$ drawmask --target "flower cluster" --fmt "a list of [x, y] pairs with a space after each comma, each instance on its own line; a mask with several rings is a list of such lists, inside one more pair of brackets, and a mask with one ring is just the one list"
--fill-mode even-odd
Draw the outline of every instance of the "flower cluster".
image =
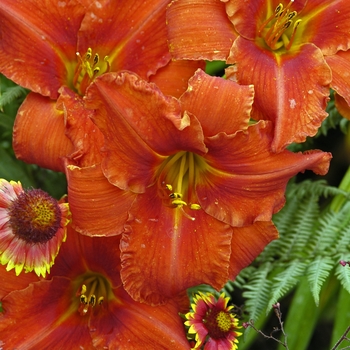
[[[317, 150], [295, 153], [285, 148], [293, 142], [301, 142], [314, 135], [327, 115], [325, 109], [331, 86], [346, 105], [350, 103], [350, 81], [343, 78], [346, 67], [350, 67], [349, 6], [345, 0], [331, 1], [325, 5], [316, 0], [277, 3], [273, 0], [178, 0], [123, 1], [47, 0], [39, 4], [36, 0], [2, 0], [0, 6], [0, 72], [31, 91], [18, 111], [13, 129], [13, 145], [17, 159], [66, 174], [68, 196], [58, 202], [40, 190], [23, 190], [20, 184], [0, 179], [0, 261], [4, 268], [0, 270], [0, 299], [4, 310], [0, 317], [0, 340], [5, 348], [48, 348], [79, 347], [87, 349], [186, 349], [190, 348], [179, 313], [188, 310], [187, 288], [206, 283], [219, 290], [262, 252], [265, 246], [279, 237], [271, 217], [284, 206], [286, 185], [293, 176], [308, 169], [321, 176], [328, 172], [331, 154]], [[194, 348], [215, 349], [237, 349], [238, 323], [224, 294], [216, 301], [213, 295], [200, 293], [194, 298], [193, 311], [186, 314], [190, 334], [196, 334]], [[205, 60], [221, 60], [228, 64], [225, 77], [210, 76], [205, 71]], [[19, 322], [25, 331], [13, 334], [13, 325]]]

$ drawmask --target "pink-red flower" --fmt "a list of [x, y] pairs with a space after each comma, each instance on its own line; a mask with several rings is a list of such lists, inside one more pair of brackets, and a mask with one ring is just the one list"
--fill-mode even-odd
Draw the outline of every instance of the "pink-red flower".
[[347, 77], [350, 63], [348, 50], [350, 46], [350, 24], [348, 20], [350, 13], [349, 1], [343, 0], [334, 0], [330, 1], [312, 0], [279, 1], [275, 0], [222, 0], [223, 4], [214, 0], [179, 0], [173, 1], [168, 10], [168, 21], [170, 48], [175, 59], [221, 59], [233, 65], [226, 70], [226, 76], [242, 84], [253, 84], [256, 92], [252, 113], [252, 117], [257, 120], [271, 120], [274, 124], [274, 139], [272, 143], [273, 150], [279, 151], [292, 142], [302, 142], [309, 136], [315, 135], [321, 123], [326, 117], [325, 108], [329, 93], [329, 85], [350, 103], [350, 85]]
[[[66, 242], [62, 247], [50, 274], [46, 279], [40, 279], [32, 273], [17, 277], [12, 271], [8, 272], [0, 266], [0, 300], [4, 311], [0, 315], [0, 335], [1, 344], [4, 349], [74, 349], [83, 348], [87, 350], [94, 349], [182, 349], [189, 349], [179, 312], [184, 309], [174, 300], [163, 306], [153, 307], [135, 302], [125, 291], [120, 280], [119, 237], [99, 238], [85, 237], [70, 229]], [[183, 304], [182, 297], [178, 299]]]
[[62, 244], [66, 239], [66, 227], [69, 221], [69, 209], [67, 203], [60, 203], [45, 192], [39, 189], [23, 190], [22, 186], [20, 182], [8, 181], [0, 178], [0, 264], [6, 265], [6, 270], [10, 270], [14, 268], [17, 276], [23, 271], [30, 272], [34, 270], [37, 275], [45, 276], [52, 266]]
[[217, 300], [212, 293], [207, 293], [205, 294], [200, 292], [193, 298], [194, 302], [191, 306], [192, 306], [193, 311], [186, 314], [187, 321], [184, 323], [189, 327], [188, 334], [195, 334], [196, 343], [194, 348], [198, 349], [203, 347], [204, 350], [234, 350], [238, 349], [237, 345], [238, 341], [237, 337], [239, 337], [242, 333], [237, 330], [242, 327], [239, 326], [238, 319], [230, 312], [233, 308], [233, 306], [228, 306], [229, 298], [222, 293]]
[[[163, 95], [157, 87], [128, 72], [106, 74], [97, 78], [87, 91], [85, 99], [87, 108], [94, 110], [92, 118], [104, 136], [104, 157], [102, 161], [102, 170], [108, 181], [119, 189], [136, 195], [128, 211], [129, 219], [121, 244], [122, 258], [121, 276], [126, 289], [133, 298], [153, 304], [161, 302], [192, 285], [208, 283], [219, 289], [227, 281], [231, 264], [236, 262], [235, 250], [239, 248], [240, 239], [233, 239], [234, 229], [262, 231], [259, 222], [268, 223], [274, 213], [280, 210], [284, 204], [284, 192], [288, 180], [298, 172], [309, 168], [319, 174], [327, 173], [331, 154], [315, 151], [296, 154], [286, 151], [276, 154], [270, 151], [272, 139], [272, 124], [264, 120], [249, 126], [249, 120], [254, 94], [253, 86], [240, 86], [232, 81], [211, 77], [199, 70], [190, 81], [188, 89], [179, 99]], [[272, 224], [265, 233], [265, 244], [278, 236]], [[255, 257], [265, 246], [251, 239], [250, 244]], [[247, 244], [240, 254], [251, 258]]]

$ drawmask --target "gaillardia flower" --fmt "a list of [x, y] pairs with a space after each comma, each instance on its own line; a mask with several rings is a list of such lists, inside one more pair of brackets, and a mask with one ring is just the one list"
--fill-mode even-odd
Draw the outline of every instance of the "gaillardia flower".
[[45, 277], [46, 272], [50, 273], [50, 270], [59, 251], [62, 242], [66, 241], [66, 226], [68, 223], [69, 209], [67, 203], [60, 203], [45, 192], [39, 189], [23, 190], [20, 182], [8, 181], [0, 178], [0, 261], [2, 265], [7, 265], [6, 270], [15, 269], [16, 275], [19, 275], [22, 271], [29, 272], [34, 271], [39, 276], [41, 275]]
[[188, 331], [189, 334], [195, 334], [195, 338], [196, 342], [195, 349], [201, 348], [204, 344], [204, 350], [234, 350], [238, 348], [237, 345], [238, 342], [237, 337], [243, 334], [237, 331], [241, 326], [238, 325], [238, 319], [230, 312], [233, 308], [233, 306], [228, 306], [229, 298], [222, 293], [217, 300], [212, 293], [206, 293], [206, 294], [199, 292], [193, 299], [194, 302], [191, 306], [193, 311], [186, 314], [187, 321], [184, 324], [190, 327]]
[[[257, 222], [269, 222], [273, 214], [280, 210], [285, 203], [284, 192], [288, 180], [300, 171], [310, 169], [319, 174], [325, 174], [328, 170], [331, 154], [318, 151], [311, 151], [295, 154], [286, 150], [278, 154], [271, 152], [272, 124], [264, 120], [249, 126], [250, 113], [253, 101], [254, 91], [252, 86], [241, 86], [231, 81], [209, 76], [199, 69], [190, 81], [188, 89], [179, 99], [163, 95], [156, 85], [147, 82], [131, 72], [109, 73], [97, 78], [88, 89], [85, 97], [86, 107], [94, 110], [93, 120], [104, 136], [102, 170], [109, 183], [124, 191], [135, 194], [135, 199], [128, 210], [129, 218], [121, 243], [122, 277], [125, 288], [134, 299], [153, 304], [160, 303], [193, 285], [208, 283], [218, 289], [227, 281], [230, 267], [230, 255], [235, 260], [236, 240], [232, 240], [234, 227], [251, 227], [258, 230]], [[262, 251], [263, 246], [250, 239], [251, 249], [242, 250], [242, 256], [251, 251]], [[268, 242], [276, 237], [276, 229], [272, 225], [267, 227]]]
[[[6, 272], [5, 268], [0, 266], [0, 299], [4, 311], [0, 315], [0, 331], [2, 344], [5, 349], [119, 349], [123, 350], [136, 349], [189, 349], [182, 321], [178, 313], [183, 311], [183, 307], [174, 300], [163, 306], [155, 307], [135, 302], [124, 290], [120, 278], [119, 242], [120, 236], [97, 238], [86, 237], [72, 230], [69, 225], [67, 241], [62, 247], [50, 274], [46, 279], [28, 279], [32, 274], [23, 275], [26, 282], [22, 281], [22, 276], [16, 277], [12, 271]], [[179, 300], [182, 306], [185, 301], [182, 296]]]
[[[56, 101], [60, 94], [60, 88], [66, 87], [80, 96], [84, 95], [86, 87], [98, 76], [109, 71], [132, 70], [146, 80], [152, 79], [158, 70], [169, 68], [171, 77], [171, 84], [164, 83], [166, 92], [177, 94], [186, 89], [188, 79], [198, 67], [198, 63], [172, 63], [168, 48], [165, 15], [168, 0], [157, 0], [139, 3], [138, 1], [111, 1], [107, 0], [93, 1], [71, 0], [63, 1], [49, 0], [39, 4], [36, 0], [3, 0], [0, 5], [0, 72], [20, 85], [31, 90], [19, 111], [15, 123], [13, 144], [17, 157], [25, 161], [58, 171], [65, 172], [65, 165], [62, 158], [74, 152], [76, 147], [66, 135], [64, 113], [56, 108]], [[163, 87], [163, 78], [156, 81]], [[47, 137], [48, 132], [52, 137]]]
[[[315, 135], [321, 123], [326, 117], [325, 108], [329, 93], [329, 85], [350, 102], [348, 95], [350, 86], [347, 74], [350, 61], [348, 55], [344, 55], [350, 46], [350, 24], [348, 20], [350, 13], [350, 3], [346, 0], [321, 1], [317, 0], [250, 0], [246, 1], [236, 0], [223, 0], [222, 8], [217, 0], [174, 0], [169, 8], [167, 14], [170, 48], [175, 59], [213, 59], [207, 51], [216, 51], [216, 56], [233, 65], [227, 69], [226, 76], [242, 84], [253, 84], [256, 93], [251, 117], [256, 120], [271, 120], [274, 124], [274, 139], [272, 143], [273, 150], [279, 151], [292, 142], [302, 142], [309, 136]], [[213, 36], [207, 41], [205, 36], [198, 35], [206, 27], [209, 22]], [[227, 24], [227, 19], [222, 21], [222, 12], [225, 5], [227, 16], [232, 23], [231, 28]], [[192, 58], [190, 49], [198, 44], [200, 48], [207, 45], [202, 55], [194, 48]], [[214, 44], [216, 38], [226, 38], [226, 48], [222, 39], [219, 47]], [[211, 14], [214, 8], [218, 14]]]

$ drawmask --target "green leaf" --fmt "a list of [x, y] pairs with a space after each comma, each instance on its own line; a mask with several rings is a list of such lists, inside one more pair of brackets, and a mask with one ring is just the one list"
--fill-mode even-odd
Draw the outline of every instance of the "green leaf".
[[306, 263], [298, 260], [295, 260], [288, 264], [282, 272], [276, 275], [273, 279], [273, 284], [272, 293], [270, 298], [268, 302], [268, 306], [266, 311], [271, 311], [272, 305], [276, 303], [282, 297], [288, 292], [298, 283], [301, 276], [303, 276], [306, 267]]
[[317, 256], [308, 266], [306, 273], [308, 281], [310, 285], [310, 289], [315, 301], [316, 306], [320, 305], [319, 304], [319, 296], [321, 288], [323, 284], [329, 275], [334, 266], [334, 260], [329, 257]]

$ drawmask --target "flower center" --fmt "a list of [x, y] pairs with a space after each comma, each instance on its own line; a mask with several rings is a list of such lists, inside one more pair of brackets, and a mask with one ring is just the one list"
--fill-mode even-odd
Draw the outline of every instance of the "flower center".
[[101, 274], [89, 272], [89, 273], [82, 275], [79, 279], [80, 282], [79, 285], [80, 286], [76, 294], [80, 301], [80, 305], [78, 310], [81, 316], [86, 315], [91, 312], [94, 307], [100, 307], [107, 302], [109, 297], [113, 294], [109, 281], [103, 276]]
[[199, 210], [201, 209], [200, 205], [196, 203], [196, 195], [194, 189], [200, 175], [200, 173], [206, 169], [207, 165], [204, 159], [200, 156], [191, 152], [181, 151], [167, 158], [161, 165], [156, 174], [158, 185], [158, 192], [159, 196], [162, 200], [164, 205], [174, 208], [179, 208], [186, 217], [192, 220], [196, 220], [183, 210], [185, 206], [192, 210]]
[[213, 308], [207, 312], [203, 322], [208, 332], [209, 337], [216, 339], [225, 338], [229, 332], [233, 330], [234, 326], [232, 318], [232, 315], [228, 312], [222, 310], [218, 310]]
[[86, 89], [93, 80], [98, 76], [102, 74], [110, 71], [110, 66], [107, 55], [101, 61], [98, 53], [93, 54], [92, 48], [88, 48], [87, 52], [82, 56], [78, 51], [76, 54], [78, 59], [78, 63], [75, 70], [73, 81], [74, 86], [80, 95], [84, 95]]
[[17, 199], [13, 201], [13, 202], [9, 208], [9, 222], [13, 232], [12, 233], [28, 243], [44, 243], [52, 239], [60, 228], [62, 214], [58, 203], [55, 199], [51, 197], [45, 192], [39, 189], [33, 189], [20, 193]]
[[277, 6], [273, 14], [266, 19], [262, 24], [259, 29], [259, 34], [264, 40], [267, 46], [272, 50], [277, 50], [283, 47], [288, 51], [291, 47], [295, 37], [297, 29], [302, 19], [294, 20], [298, 13], [295, 11], [290, 11], [290, 8], [294, 1], [295, 0], [291, 0], [288, 5], [284, 8], [281, 3]]

